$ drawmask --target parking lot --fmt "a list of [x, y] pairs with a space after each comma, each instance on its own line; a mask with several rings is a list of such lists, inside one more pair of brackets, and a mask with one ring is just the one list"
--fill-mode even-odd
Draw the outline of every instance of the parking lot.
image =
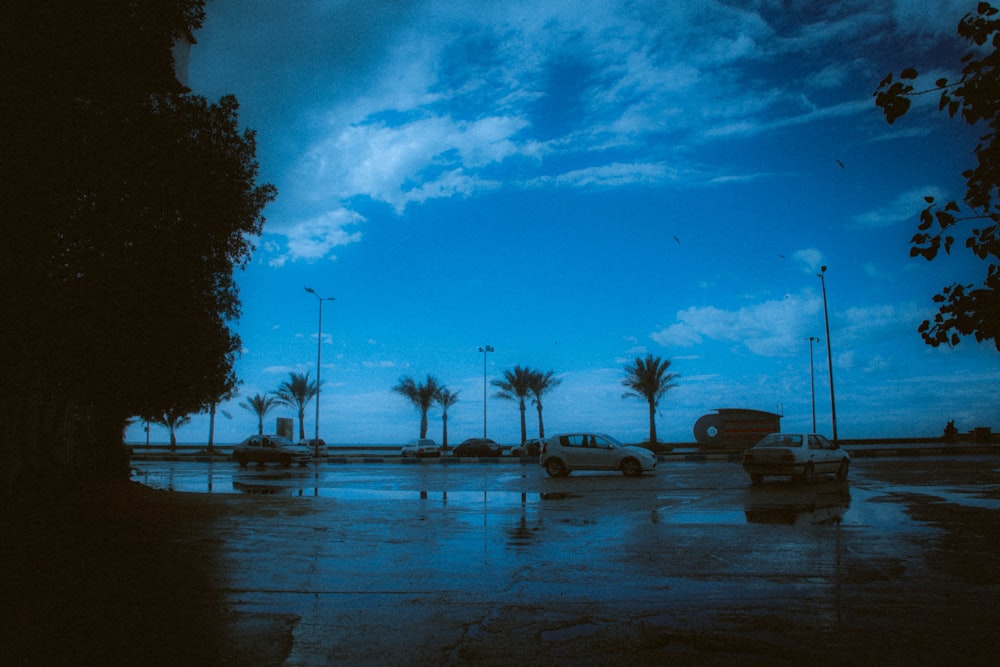
[[591, 473], [551, 480], [539, 466], [512, 461], [446, 464], [440, 462], [315, 464], [302, 468], [240, 468], [233, 463], [145, 462], [136, 464], [134, 479], [153, 487], [206, 495], [184, 496], [222, 505], [224, 511], [187, 540], [215, 565], [217, 587], [227, 601], [226, 632], [233, 661], [252, 656], [257, 664], [615, 664], [787, 664], [844, 662], [994, 664], [1000, 652], [996, 634], [1000, 581], [1000, 459], [989, 456], [856, 459], [847, 483], [828, 479], [806, 484], [776, 479], [753, 486], [737, 462], [664, 462], [654, 474], [630, 479], [615, 473]]

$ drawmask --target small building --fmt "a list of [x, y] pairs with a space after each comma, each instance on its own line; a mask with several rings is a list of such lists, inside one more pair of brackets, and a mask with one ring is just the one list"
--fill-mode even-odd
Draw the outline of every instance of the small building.
[[694, 437], [698, 444], [704, 447], [737, 448], [747, 448], [752, 446], [769, 433], [780, 432], [781, 415], [774, 413], [756, 410], [733, 408], [715, 409], [715, 414], [704, 415], [697, 420], [694, 426]]

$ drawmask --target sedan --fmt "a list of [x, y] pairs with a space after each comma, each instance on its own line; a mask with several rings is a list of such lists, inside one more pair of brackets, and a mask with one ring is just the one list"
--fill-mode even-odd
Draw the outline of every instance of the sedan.
[[497, 457], [501, 456], [502, 450], [501, 446], [491, 439], [485, 438], [471, 438], [464, 441], [454, 449], [454, 456], [460, 456]]
[[416, 458], [440, 456], [440, 450], [433, 439], [419, 438], [410, 441], [402, 447], [401, 454], [403, 458], [412, 457]]
[[798, 434], [774, 433], [764, 437], [760, 442], [744, 452], [742, 463], [744, 469], [750, 476], [753, 483], [761, 483], [765, 476], [786, 476], [810, 482], [816, 474], [833, 474], [839, 479], [846, 479], [850, 463], [850, 457], [848, 453], [822, 435], [813, 433]]
[[651, 451], [643, 447], [625, 445], [609, 435], [593, 433], [568, 433], [551, 436], [543, 444], [539, 462], [550, 476], [557, 477], [568, 476], [573, 470], [620, 470], [625, 476], [639, 476], [645, 471], [654, 471], [657, 464], [657, 456]]
[[289, 439], [276, 435], [255, 435], [246, 439], [233, 449], [232, 458], [239, 463], [241, 467], [246, 467], [251, 461], [261, 465], [272, 462], [288, 467], [295, 463], [305, 466], [312, 458], [312, 452], [308, 448], [296, 446]]

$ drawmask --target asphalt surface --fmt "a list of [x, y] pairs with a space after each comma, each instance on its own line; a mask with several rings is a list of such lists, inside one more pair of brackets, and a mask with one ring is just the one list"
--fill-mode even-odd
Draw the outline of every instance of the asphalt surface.
[[217, 610], [220, 663], [265, 665], [670, 664], [929, 664], [994, 665], [1000, 660], [1000, 552], [1000, 460], [997, 456], [856, 458], [848, 481], [821, 480], [807, 484], [776, 479], [752, 486], [737, 462], [717, 461], [664, 461], [655, 474], [630, 479], [615, 473], [577, 473], [566, 479], [549, 479], [539, 466], [514, 461], [318, 464], [292, 469], [240, 469], [234, 462], [135, 462], [135, 480], [193, 505], [212, 506], [210, 515], [184, 523], [182, 549], [210, 573], [192, 603]]

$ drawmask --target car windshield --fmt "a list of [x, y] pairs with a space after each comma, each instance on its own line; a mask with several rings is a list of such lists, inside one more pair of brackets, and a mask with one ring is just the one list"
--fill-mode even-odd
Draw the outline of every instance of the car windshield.
[[758, 443], [755, 447], [801, 447], [802, 443], [802, 435], [780, 434], [770, 434]]

